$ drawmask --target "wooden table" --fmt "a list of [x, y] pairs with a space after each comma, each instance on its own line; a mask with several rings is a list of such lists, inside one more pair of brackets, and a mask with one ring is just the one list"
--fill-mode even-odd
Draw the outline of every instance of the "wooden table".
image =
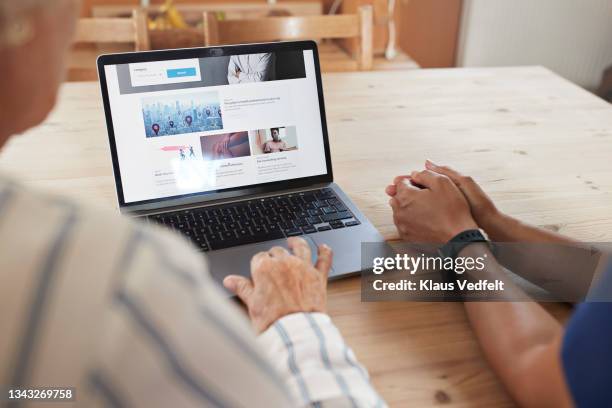
[[[612, 237], [612, 108], [606, 103], [541, 67], [529, 67], [328, 74], [323, 77], [336, 180], [387, 238], [396, 236], [383, 188], [393, 177], [421, 167], [425, 158], [452, 165], [477, 178], [503, 210], [526, 221], [585, 240], [610, 241]], [[487, 365], [465, 320], [462, 304], [434, 303], [360, 303], [360, 280], [348, 279], [330, 284], [329, 312], [362, 362], [368, 367], [376, 387], [392, 406], [506, 406], [513, 405]], [[16, 174], [31, 185], [56, 191], [105, 207], [117, 206], [99, 90], [94, 83], [65, 84], [55, 113], [40, 127], [12, 140], [0, 156], [0, 168]], [[546, 306], [562, 320], [569, 312], [565, 306], [553, 304]]]

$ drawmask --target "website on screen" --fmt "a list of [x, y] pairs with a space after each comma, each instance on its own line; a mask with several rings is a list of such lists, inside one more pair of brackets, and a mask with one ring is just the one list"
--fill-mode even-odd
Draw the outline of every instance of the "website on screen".
[[327, 173], [314, 62], [312, 50], [266, 53], [148, 62], [105, 66], [107, 83], [124, 198], [127, 203], [319, 175]]

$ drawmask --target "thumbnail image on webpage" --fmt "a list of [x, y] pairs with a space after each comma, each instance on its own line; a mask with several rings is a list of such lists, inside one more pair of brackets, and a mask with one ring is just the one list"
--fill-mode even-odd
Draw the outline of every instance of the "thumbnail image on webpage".
[[288, 127], [278, 127], [256, 130], [249, 132], [251, 137], [251, 149], [254, 155], [276, 153], [290, 151], [298, 149], [296, 126], [290, 126]]
[[259, 155], [284, 152], [293, 151], [298, 149], [296, 126], [288, 126], [237, 132], [202, 136], [200, 140], [202, 155], [203, 160], [208, 161], [220, 160]]
[[218, 92], [198, 92], [198, 93], [142, 99], [142, 109], [146, 138], [173, 135], [218, 130], [223, 129], [223, 124]]

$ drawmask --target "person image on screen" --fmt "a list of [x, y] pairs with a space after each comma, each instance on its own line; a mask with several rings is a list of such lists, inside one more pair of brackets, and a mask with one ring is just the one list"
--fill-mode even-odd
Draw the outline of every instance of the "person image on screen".
[[263, 153], [275, 153], [290, 150], [285, 142], [281, 140], [280, 136], [280, 132], [278, 128], [272, 128], [271, 131], [272, 141], [268, 141], [264, 143], [263, 148]]
[[272, 53], [259, 53], [258, 54], [232, 55], [229, 60], [227, 77], [229, 84], [247, 83], [254, 82], [262, 82], [268, 80], [268, 75], [270, 71]]

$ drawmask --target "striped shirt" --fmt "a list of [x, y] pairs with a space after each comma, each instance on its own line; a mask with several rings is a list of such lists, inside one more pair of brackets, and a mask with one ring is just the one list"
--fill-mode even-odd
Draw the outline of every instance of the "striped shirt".
[[229, 301], [207, 272], [206, 260], [181, 237], [156, 227], [142, 225], [110, 213], [88, 209], [60, 197], [32, 192], [12, 181], [0, 177], [0, 387], [28, 387], [39, 386], [76, 387], [76, 406], [151, 407], [274, 407], [307, 406], [358, 407], [386, 406], [369, 383], [368, 375], [327, 315], [315, 313], [298, 313], [281, 318], [259, 337], [255, 336], [243, 313]]

